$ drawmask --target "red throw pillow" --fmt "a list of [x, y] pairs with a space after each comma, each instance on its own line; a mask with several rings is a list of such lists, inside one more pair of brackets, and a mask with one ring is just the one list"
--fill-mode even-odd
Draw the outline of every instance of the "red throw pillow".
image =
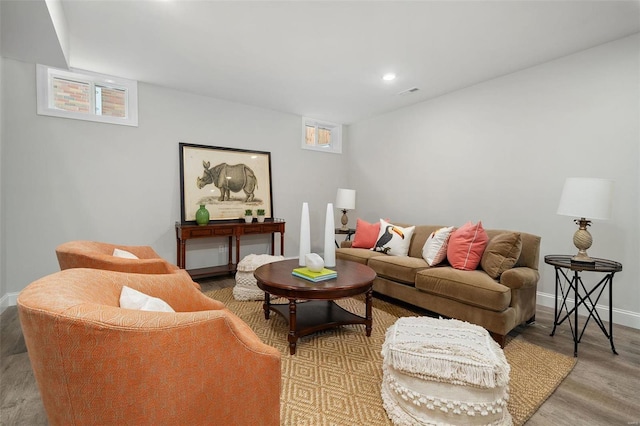
[[488, 243], [488, 236], [482, 226], [480, 221], [476, 226], [471, 222], [468, 223], [457, 229], [450, 235], [447, 251], [447, 260], [453, 268], [464, 270], [475, 270], [480, 262], [485, 249]]
[[356, 230], [353, 240], [352, 244], [352, 248], [362, 248], [371, 249], [375, 244], [378, 238], [380, 227], [380, 222], [373, 223], [369, 223], [359, 218], [357, 219]]

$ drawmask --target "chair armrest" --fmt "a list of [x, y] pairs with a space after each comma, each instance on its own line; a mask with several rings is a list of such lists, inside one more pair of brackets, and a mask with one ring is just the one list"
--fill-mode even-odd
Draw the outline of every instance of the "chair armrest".
[[526, 267], [515, 267], [502, 273], [500, 277], [500, 283], [512, 289], [516, 289], [524, 287], [536, 287], [540, 276], [539, 271]]

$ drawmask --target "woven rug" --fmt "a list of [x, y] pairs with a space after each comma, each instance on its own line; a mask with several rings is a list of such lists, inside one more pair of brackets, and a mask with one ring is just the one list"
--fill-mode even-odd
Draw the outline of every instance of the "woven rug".
[[[272, 312], [269, 320], [265, 320], [261, 301], [236, 301], [233, 297], [231, 287], [220, 290], [210, 291], [206, 295], [223, 302], [232, 311], [245, 321], [264, 342], [278, 349], [282, 355], [281, 424], [294, 426], [339, 425], [392, 425], [382, 405], [380, 390], [382, 379], [382, 356], [380, 352], [385, 338], [385, 331], [401, 316], [416, 316], [410, 311], [374, 298], [373, 305], [373, 329], [371, 337], [366, 337], [363, 325], [347, 326], [302, 337], [297, 342], [296, 355], [290, 356], [287, 339], [288, 327], [282, 316]], [[540, 406], [554, 391], [575, 365], [577, 359], [536, 346], [518, 337], [508, 341], [503, 352], [511, 366], [509, 411], [513, 418], [514, 425], [523, 425]], [[361, 296], [337, 301], [344, 308], [360, 315], [364, 315], [364, 303]]]

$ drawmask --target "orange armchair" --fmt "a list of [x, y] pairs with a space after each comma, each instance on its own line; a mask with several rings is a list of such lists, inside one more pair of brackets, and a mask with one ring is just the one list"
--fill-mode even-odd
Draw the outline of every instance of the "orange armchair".
[[[31, 283], [18, 296], [17, 305], [26, 345], [50, 425], [128, 424], [143, 425], [279, 425], [281, 373], [281, 356], [279, 351], [263, 343], [246, 324], [221, 303], [205, 296], [195, 288], [186, 274], [134, 274], [92, 269], [75, 268], [58, 272]], [[169, 313], [138, 311], [119, 308], [119, 296], [124, 285], [165, 301], [177, 312]]]
[[[149, 246], [129, 246], [90, 241], [71, 241], [59, 245], [56, 249], [56, 253], [61, 270], [73, 268], [90, 268], [125, 272], [151, 274], [165, 274], [180, 271], [178, 267], [170, 263], [161, 257]], [[116, 248], [127, 251], [137, 256], [139, 259], [131, 259], [113, 256], [113, 252]]]

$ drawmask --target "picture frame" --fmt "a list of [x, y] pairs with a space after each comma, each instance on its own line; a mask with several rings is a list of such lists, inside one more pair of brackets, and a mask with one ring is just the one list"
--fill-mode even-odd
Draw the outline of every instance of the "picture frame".
[[193, 144], [179, 142], [180, 173], [181, 221], [184, 224], [195, 223], [195, 215], [200, 205], [205, 205], [210, 215], [209, 221], [226, 221], [238, 219], [244, 220], [245, 210], [250, 209], [256, 214], [257, 209], [264, 209], [266, 218], [273, 218], [273, 212], [270, 152]]

